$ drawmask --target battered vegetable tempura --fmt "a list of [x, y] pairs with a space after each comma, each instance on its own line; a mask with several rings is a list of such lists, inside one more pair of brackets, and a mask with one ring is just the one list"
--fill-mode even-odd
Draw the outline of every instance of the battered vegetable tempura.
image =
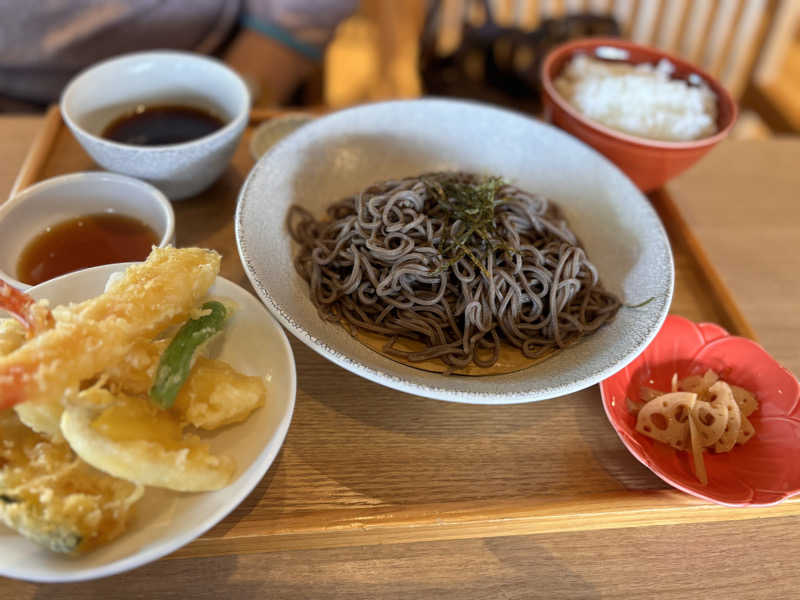
[[64, 436], [76, 453], [86, 462], [111, 475], [146, 485], [181, 491], [207, 491], [219, 489], [230, 483], [235, 471], [234, 461], [228, 457], [211, 455], [208, 445], [195, 436], [183, 433], [183, 425], [175, 414], [162, 410], [148, 399], [121, 395], [115, 396], [102, 388], [87, 391], [96, 397], [85, 404], [74, 404], [67, 407], [62, 415], [61, 428]]
[[[241, 374], [224, 362], [200, 356], [196, 361], [187, 379], [178, 395], [172, 411], [182, 420], [198, 428], [210, 430], [245, 420], [251, 412], [263, 404], [266, 396], [266, 388], [263, 378]], [[108, 377], [107, 386], [112, 390], [130, 395], [145, 395], [152, 384], [161, 354], [168, 344], [168, 340], [139, 341], [124, 359], [105, 372]]]
[[76, 390], [82, 380], [91, 378], [123, 358], [138, 339], [156, 334], [168, 326], [184, 320], [213, 283], [219, 269], [220, 257], [216, 252], [196, 248], [182, 249], [163, 248], [153, 250], [145, 263], [128, 268], [122, 277], [111, 285], [107, 292], [95, 298], [54, 311], [55, 325], [0, 359], [0, 410], [25, 401], [37, 401], [61, 397], [69, 390]]
[[51, 442], [23, 425], [12, 411], [6, 410], [0, 416], [0, 521], [36, 542], [60, 553], [72, 553], [81, 552], [118, 537], [125, 529], [133, 506], [143, 493], [142, 486], [118, 479], [94, 469], [78, 458], [66, 443]]
[[[219, 306], [225, 314], [212, 333], [225, 336], [224, 323], [236, 311], [223, 300], [204, 299], [216, 277], [221, 257], [209, 249], [154, 249], [145, 262], [131, 267], [110, 280], [105, 293], [82, 303], [53, 307], [7, 285], [0, 287], [0, 307], [12, 313], [18, 320], [0, 319], [0, 521], [55, 552], [80, 553], [123, 534], [132, 511], [147, 485], [185, 492], [218, 490], [235, 478], [236, 464], [231, 457], [212, 453], [210, 444], [193, 428], [211, 430], [244, 420], [265, 401], [267, 392], [265, 378], [241, 374], [225, 362], [200, 355], [208, 349], [206, 309]], [[160, 402], [152, 395], [160, 376], [169, 386], [170, 402]]]
[[183, 420], [198, 428], [210, 430], [245, 420], [255, 409], [264, 404], [266, 393], [266, 386], [262, 377], [244, 375], [236, 371], [229, 365], [223, 361], [199, 357], [196, 362], [188, 378], [177, 397], [174, 408]]

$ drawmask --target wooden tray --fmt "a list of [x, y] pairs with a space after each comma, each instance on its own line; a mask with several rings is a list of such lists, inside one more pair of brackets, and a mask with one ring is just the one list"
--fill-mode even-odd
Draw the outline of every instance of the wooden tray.
[[[345, 371], [292, 338], [298, 373], [298, 392], [294, 419], [282, 450], [268, 474], [249, 497], [221, 523], [171, 556], [201, 556], [294, 549], [511, 535], [769, 517], [800, 513], [800, 500], [790, 500], [770, 508], [727, 508], [703, 502], [668, 487], [627, 452], [606, 420], [597, 387], [555, 400], [513, 406], [472, 406], [429, 400], [385, 388]], [[676, 287], [671, 311], [694, 320], [718, 322], [736, 335], [755, 336], [672, 200], [662, 192], [650, 196], [670, 235], [676, 263]], [[210, 247], [223, 253], [222, 275], [250, 288], [235, 249], [233, 217], [237, 193], [253, 162], [248, 153], [249, 130], [225, 175], [209, 190], [193, 200], [175, 203], [177, 244]], [[69, 172], [96, 168], [53, 109], [15, 182], [15, 191], [42, 179]], [[253, 113], [253, 123], [273, 117], [277, 112]]]

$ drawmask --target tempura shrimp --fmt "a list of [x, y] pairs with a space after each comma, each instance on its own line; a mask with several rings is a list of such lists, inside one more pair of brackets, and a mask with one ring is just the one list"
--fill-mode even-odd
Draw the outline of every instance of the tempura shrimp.
[[[60, 431], [60, 419], [63, 406], [59, 399], [43, 402], [23, 402], [15, 405], [14, 409], [22, 423], [34, 431], [44, 435], [53, 441], [63, 441]], [[26, 330], [20, 321], [12, 319], [0, 319], [0, 357], [8, 354], [23, 345], [27, 338]]]
[[120, 278], [109, 285], [105, 293], [84, 302], [54, 309], [55, 324], [7, 355], [0, 357], [0, 410], [24, 401], [42, 401], [61, 398], [67, 391], [77, 389], [81, 381], [94, 377], [126, 355], [139, 338], [152, 337], [169, 326], [184, 320], [213, 283], [220, 266], [220, 256], [215, 252], [197, 248], [176, 249], [170, 248], [155, 248], [145, 262], [128, 268]]
[[0, 319], [0, 356], [6, 355], [21, 346], [27, 338], [26, 332], [23, 325], [19, 321], [12, 319]]
[[37, 301], [0, 279], [0, 308], [7, 310], [17, 321], [23, 325], [27, 333], [27, 337], [30, 338], [50, 328], [54, 323], [46, 302]]

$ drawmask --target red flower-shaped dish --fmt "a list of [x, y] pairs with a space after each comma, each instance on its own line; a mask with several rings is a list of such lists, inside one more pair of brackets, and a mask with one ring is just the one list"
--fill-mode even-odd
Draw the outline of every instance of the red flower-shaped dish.
[[[601, 383], [603, 403], [608, 418], [624, 444], [634, 456], [670, 485], [703, 499], [729, 506], [759, 506], [775, 504], [800, 492], [800, 385], [795, 377], [778, 363], [758, 344], [748, 339], [732, 336], [718, 325], [706, 323], [696, 324], [684, 318], [670, 315], [657, 335], [644, 352], [624, 369]], [[749, 417], [757, 434], [748, 442], [724, 454], [704, 453], [709, 484], [703, 486], [694, 474], [691, 453], [678, 451], [667, 445], [648, 438], [635, 430], [636, 416], [629, 411], [626, 398], [638, 402], [642, 385], [669, 392], [672, 375], [677, 372], [679, 379], [694, 374], [703, 374], [708, 368], [716, 371], [725, 381], [749, 390], [756, 395], [760, 407]]]

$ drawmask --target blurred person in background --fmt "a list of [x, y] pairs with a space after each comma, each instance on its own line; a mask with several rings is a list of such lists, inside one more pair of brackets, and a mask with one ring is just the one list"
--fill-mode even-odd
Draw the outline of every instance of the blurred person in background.
[[29, 2], [0, 0], [0, 111], [40, 110], [49, 104], [57, 101], [64, 86], [78, 72], [96, 62], [119, 54], [150, 49], [175, 49], [217, 55], [242, 74], [259, 104], [282, 104], [288, 101], [301, 83], [319, 68], [325, 47], [339, 22], [357, 10], [358, 0], [47, 0]]
[[[0, 111], [42, 110], [57, 101], [64, 86], [79, 71], [110, 56], [148, 49], [174, 49], [217, 55], [240, 73], [249, 85], [255, 106], [320, 103], [336, 108], [361, 102], [426, 94], [471, 98], [535, 112], [539, 111], [538, 66], [548, 49], [573, 37], [620, 35], [619, 27], [611, 15], [578, 14], [543, 20], [535, 30], [528, 31], [495, 22], [488, 2], [483, 1], [483, 18], [452, 24], [461, 29], [460, 42], [443, 53], [440, 44], [443, 0], [55, 0], [0, 0]], [[496, 52], [501, 46], [514, 52]]]

